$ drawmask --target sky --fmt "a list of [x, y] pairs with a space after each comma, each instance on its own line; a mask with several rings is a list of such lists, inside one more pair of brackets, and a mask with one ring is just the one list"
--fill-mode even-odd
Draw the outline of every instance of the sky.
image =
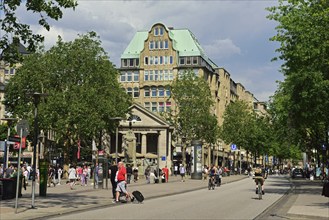
[[231, 77], [236, 83], [240, 83], [260, 101], [268, 101], [277, 89], [277, 81], [282, 81], [283, 77], [279, 70], [281, 65], [280, 61], [271, 61], [271, 59], [279, 55], [274, 51], [279, 47], [279, 43], [268, 40], [276, 34], [275, 27], [279, 24], [266, 18], [269, 13], [265, 8], [279, 4], [274, 0], [78, 0], [78, 5], [75, 10], [69, 9], [64, 10], [63, 18], [57, 21], [49, 20], [51, 27], [50, 32], [37, 25], [38, 15], [20, 9], [17, 14], [21, 22], [29, 24], [34, 32], [45, 35], [45, 47], [49, 48], [55, 44], [59, 35], [66, 41], [74, 40], [80, 34], [84, 34], [90, 31], [95, 31], [99, 36], [102, 42], [102, 46], [109, 55], [111, 62], [120, 68], [120, 57], [137, 31], [149, 31], [153, 24], [160, 22], [167, 26], [177, 29], [189, 29], [196, 37], [210, 59], [220, 67], [224, 68], [230, 73]]

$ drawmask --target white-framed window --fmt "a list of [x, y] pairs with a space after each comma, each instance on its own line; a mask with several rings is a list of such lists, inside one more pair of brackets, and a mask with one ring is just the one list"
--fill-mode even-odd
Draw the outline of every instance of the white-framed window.
[[169, 77], [168, 70], [164, 70], [164, 79], [165, 81], [169, 80]]
[[158, 56], [155, 56], [154, 60], [154, 64], [157, 65], [159, 60], [158, 61]]
[[160, 56], [159, 59], [159, 64], [162, 65], [163, 63], [163, 56]]
[[164, 87], [160, 86], [159, 88], [158, 86], [158, 96], [160, 97], [164, 97], [165, 93]]
[[128, 65], [128, 60], [127, 59], [123, 59], [123, 67], [127, 67]]
[[154, 29], [154, 36], [158, 36], [159, 34], [159, 29], [160, 28], [156, 27]]
[[165, 109], [164, 102], [160, 102], [158, 103], [159, 107], [158, 105], [159, 112], [164, 112]]
[[132, 96], [132, 91], [133, 91], [131, 87], [128, 87], [127, 90], [127, 94], [131, 96]]
[[148, 63], [149, 60], [147, 56], [145, 56], [144, 59], [144, 65], [148, 65], [149, 61]]
[[164, 49], [168, 49], [169, 47], [169, 45], [168, 40], [165, 40], [164, 43]]
[[134, 59], [129, 59], [129, 67], [133, 67], [134, 65]]
[[132, 72], [127, 72], [127, 82], [131, 82], [132, 80]]
[[154, 41], [150, 41], [149, 44], [149, 49], [152, 50], [154, 49]]
[[5, 75], [8, 75], [9, 73], [9, 69], [5, 69], [4, 71]]
[[158, 45], [158, 41], [155, 41], [155, 49], [158, 49], [159, 43]]
[[180, 65], [184, 65], [185, 63], [185, 59], [186, 58], [183, 57], [179, 58], [179, 63]]
[[150, 56], [149, 61], [150, 61], [150, 65], [153, 65], [153, 56]]
[[164, 56], [164, 64], [168, 64], [168, 56]]
[[135, 98], [139, 97], [139, 88], [138, 87], [134, 87], [133, 92], [133, 97]]
[[157, 95], [157, 88], [154, 86], [152, 86], [151, 89], [151, 95], [152, 97], [156, 97]]
[[187, 65], [191, 65], [191, 57], [186, 57], [186, 63]]
[[135, 71], [134, 73], [133, 71], [133, 80], [134, 82], [138, 82], [139, 80], [139, 73]]
[[162, 27], [160, 27], [159, 30], [159, 35], [162, 36], [163, 36], [164, 32], [164, 28]]
[[171, 70], [169, 70], [169, 80], [173, 80], [173, 71]]
[[197, 65], [198, 63], [198, 58], [197, 57], [193, 57], [193, 65]]
[[171, 56], [169, 57], [170, 61], [169, 59], [170, 62], [168, 63], [173, 64], [173, 56]]
[[159, 70], [159, 81], [163, 81], [164, 79], [163, 71], [164, 72], [163, 70]]
[[126, 74], [127, 73], [123, 72], [121, 73], [120, 74], [120, 82], [125, 82], [126, 80]]
[[149, 87], [145, 87], [144, 90], [144, 97], [150, 97], [150, 88]]
[[154, 71], [152, 70], [150, 70], [149, 75], [149, 80], [152, 81], [154, 80]]
[[152, 102], [151, 105], [151, 111], [153, 112], [157, 112], [157, 102]]
[[145, 108], [149, 110], [150, 110], [150, 102], [145, 102], [144, 105]]
[[171, 90], [169, 86], [167, 86], [166, 89], [166, 96], [169, 97], [171, 96]]
[[144, 72], [144, 81], [148, 81], [149, 79], [149, 72], [150, 71], [146, 70]]
[[159, 48], [162, 49], [163, 49], [163, 41], [159, 41]]
[[158, 70], [154, 70], [154, 81], [158, 81]]

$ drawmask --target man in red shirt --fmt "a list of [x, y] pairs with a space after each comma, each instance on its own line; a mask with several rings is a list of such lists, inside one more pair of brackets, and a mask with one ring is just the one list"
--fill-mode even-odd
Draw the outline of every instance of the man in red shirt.
[[166, 182], [168, 182], [169, 174], [169, 169], [167, 168], [167, 164], [162, 170], [162, 171], [165, 175]]
[[122, 192], [122, 193], [126, 194], [126, 199], [130, 198], [131, 202], [132, 201], [135, 199], [130, 197], [130, 193], [126, 190], [126, 184], [127, 174], [126, 169], [123, 162], [119, 162], [118, 165], [117, 178], [116, 176], [117, 183], [116, 194], [116, 198], [115, 203], [119, 202], [120, 193]]

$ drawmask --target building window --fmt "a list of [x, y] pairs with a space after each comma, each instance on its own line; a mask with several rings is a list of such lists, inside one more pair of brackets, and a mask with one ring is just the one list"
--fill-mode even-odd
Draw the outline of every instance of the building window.
[[191, 57], [187, 57], [186, 59], [186, 63], [187, 65], [191, 65]]
[[168, 64], [168, 56], [164, 56], [164, 64]]
[[160, 56], [159, 59], [159, 64], [162, 65], [163, 63], [163, 56]]
[[155, 70], [154, 73], [154, 81], [158, 81], [158, 70]]
[[164, 106], [164, 102], [159, 102], [159, 112], [164, 112], [165, 108]]
[[169, 70], [169, 80], [173, 80], [173, 74], [172, 70]]
[[185, 59], [186, 58], [183, 57], [179, 58], [179, 63], [180, 65], [184, 65], [185, 63]]
[[173, 64], [173, 56], [170, 56], [170, 64]]
[[149, 87], [145, 87], [144, 90], [144, 97], [150, 97], [150, 88]]
[[158, 96], [160, 97], [164, 97], [164, 87], [158, 87]]
[[160, 28], [156, 27], [154, 29], [154, 36], [158, 36], [159, 34], [159, 29]]
[[159, 41], [159, 48], [162, 49], [163, 49], [163, 41]]
[[127, 75], [127, 81], [130, 82], [132, 81], [132, 72], [128, 72]]
[[159, 33], [162, 37], [164, 33], [164, 28], [162, 27], [160, 27], [159, 30], [160, 33]]
[[150, 110], [150, 102], [145, 102], [144, 105], [145, 108], [149, 110]]
[[171, 110], [171, 102], [166, 102], [166, 112], [170, 112]]
[[129, 59], [129, 67], [133, 67], [134, 65], [134, 59]]
[[149, 79], [149, 71], [145, 70], [144, 73], [144, 81], [148, 81]]
[[167, 81], [169, 79], [168, 70], [164, 70], [164, 80]]
[[159, 81], [163, 81], [164, 78], [163, 73], [164, 71], [163, 70], [159, 70]]
[[152, 112], [156, 112], [157, 110], [157, 102], [152, 102], [151, 110]]
[[135, 62], [136, 62], [136, 66], [139, 66], [139, 59], [136, 59]]
[[153, 65], [153, 57], [151, 55], [149, 62], [150, 60], [150, 65]]
[[149, 75], [149, 80], [152, 81], [154, 80], [154, 71], [150, 70]]
[[9, 74], [9, 70], [7, 69], [4, 70], [5, 75], [8, 75]]
[[132, 96], [132, 88], [128, 87], [130, 88], [127, 88], [127, 94], [131, 96]]
[[138, 82], [139, 80], [139, 73], [137, 72], [133, 72], [133, 76], [134, 82]]
[[155, 41], [155, 49], [158, 49], [158, 41]]
[[197, 65], [198, 63], [198, 58], [197, 57], [193, 57], [193, 65]]
[[169, 40], [165, 40], [164, 43], [164, 48], [167, 49], [168, 49], [169, 46], [168, 41]]
[[139, 97], [139, 88], [138, 87], [134, 87], [133, 96], [135, 98]]
[[153, 86], [152, 88], [151, 86], [151, 95], [152, 97], [156, 97], [157, 95], [157, 88]]
[[144, 57], [144, 64], [147, 65], [148, 65], [148, 57]]
[[158, 63], [158, 57], [156, 55], [154, 59], [154, 64], [157, 65]]
[[127, 59], [123, 59], [123, 67], [127, 67], [128, 65], [128, 60]]
[[154, 41], [150, 41], [149, 44], [149, 49], [152, 50], [154, 49]]
[[166, 88], [166, 96], [169, 97], [171, 96], [171, 91], [169, 86], [167, 87]]
[[126, 80], [126, 73], [124, 72], [120, 74], [120, 80], [121, 82], [125, 82]]

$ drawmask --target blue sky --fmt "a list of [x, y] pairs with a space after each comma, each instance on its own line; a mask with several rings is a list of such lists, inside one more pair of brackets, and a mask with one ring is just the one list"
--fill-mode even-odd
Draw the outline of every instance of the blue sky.
[[277, 80], [282, 81], [283, 77], [279, 70], [281, 62], [271, 62], [272, 58], [278, 55], [274, 50], [280, 46], [275, 42], [270, 42], [269, 38], [276, 34], [275, 27], [276, 23], [267, 19], [268, 12], [264, 8], [278, 4], [276, 0], [185, 0], [172, 1], [164, 0], [78, 0], [78, 7], [74, 10], [65, 10], [62, 20], [51, 22], [51, 28], [49, 32], [36, 25], [37, 15], [23, 11], [18, 12], [20, 21], [29, 24], [35, 32], [45, 35], [45, 44], [46, 48], [54, 45], [59, 34], [66, 42], [75, 39], [78, 34], [84, 34], [89, 31], [95, 31], [100, 37], [103, 47], [109, 55], [112, 62], [119, 67], [120, 56], [123, 52], [136, 32], [142, 30], [149, 30], [153, 24], [160, 22], [168, 26], [178, 29], [187, 28], [194, 34], [207, 54], [218, 66], [223, 67], [228, 71], [235, 82], [240, 83], [260, 101], [267, 101], [277, 88]]

